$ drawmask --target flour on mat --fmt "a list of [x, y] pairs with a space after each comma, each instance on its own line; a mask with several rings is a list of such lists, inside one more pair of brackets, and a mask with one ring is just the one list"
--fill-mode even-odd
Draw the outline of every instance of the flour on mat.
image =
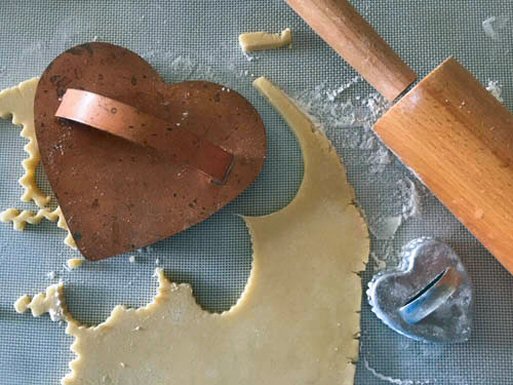
[[374, 271], [381, 271], [386, 269], [387, 268], [387, 264], [386, 260], [380, 259], [375, 252], [371, 252], [370, 255], [371, 259], [374, 261], [375, 265]]
[[393, 238], [398, 229], [402, 223], [402, 215], [396, 215], [398, 216], [380, 217], [376, 218], [368, 221], [369, 228], [372, 234], [379, 240], [388, 240]]
[[510, 23], [509, 17], [505, 16], [490, 16], [482, 22], [482, 26], [485, 33], [488, 37], [495, 41], [499, 41], [503, 39], [502, 32], [507, 29]]
[[46, 272], [46, 276], [49, 280], [53, 280], [57, 278], [57, 274], [56, 271], [51, 271], [47, 273]]
[[378, 372], [370, 366], [368, 361], [364, 357], [363, 361], [366, 369], [375, 377], [383, 381], [385, 381], [391, 384], [398, 385], [428, 385], [437, 384], [437, 379], [431, 380], [416, 380], [404, 379], [406, 380], [391, 377], [382, 374]]
[[391, 153], [381, 144], [378, 149], [370, 154], [368, 158], [369, 169], [372, 174], [379, 173], [383, 172], [388, 165], [392, 162]]
[[398, 190], [397, 194], [402, 206], [402, 216], [404, 220], [411, 218], [419, 217], [421, 213], [421, 196], [415, 182], [410, 179], [406, 177], [403, 179], [401, 179], [397, 182]]
[[487, 86], [486, 85], [486, 90], [490, 92], [500, 103], [504, 103], [504, 99], [502, 97], [502, 87], [499, 82], [500, 81], [494, 80], [489, 80]]
[[[374, 180], [377, 174], [383, 173], [393, 162], [392, 154], [382, 143], [373, 131], [372, 126], [388, 109], [391, 105], [382, 96], [376, 93], [371, 93], [365, 97], [354, 95], [353, 88], [362, 82], [362, 78], [357, 76], [335, 87], [330, 87], [324, 82], [311, 89], [296, 93], [294, 97], [298, 104], [312, 116], [315, 121], [320, 122], [336, 148], [356, 150], [360, 157], [358, 161], [359, 173], [361, 177], [367, 180]], [[415, 184], [408, 179], [400, 180], [385, 181], [389, 185], [383, 187], [383, 202], [379, 205], [381, 209], [366, 213], [370, 231], [378, 241], [387, 241], [393, 239], [398, 229], [404, 221], [419, 214], [420, 202], [416, 189]], [[383, 265], [376, 260], [377, 265]]]
[[399, 265], [402, 260], [400, 253], [397, 249], [394, 244], [395, 242], [393, 238], [388, 240], [378, 240], [374, 242], [373, 251], [371, 257], [372, 261], [374, 262], [373, 269], [374, 272], [378, 272], [389, 268], [393, 268]]
[[356, 127], [356, 110], [350, 98], [343, 98], [343, 92], [337, 90], [346, 90], [357, 82], [349, 82], [343, 84], [334, 90], [330, 88], [324, 83], [317, 86], [312, 90], [307, 90], [293, 96], [300, 107], [316, 119], [321, 122], [326, 129], [340, 129]]

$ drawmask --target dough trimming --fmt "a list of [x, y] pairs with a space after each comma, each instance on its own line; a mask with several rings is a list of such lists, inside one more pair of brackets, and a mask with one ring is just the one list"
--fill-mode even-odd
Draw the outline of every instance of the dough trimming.
[[239, 35], [239, 43], [243, 52], [249, 52], [261, 50], [273, 49], [288, 46], [292, 43], [292, 33], [290, 28], [286, 28], [280, 33], [269, 33], [261, 31], [257, 32], [249, 32]]

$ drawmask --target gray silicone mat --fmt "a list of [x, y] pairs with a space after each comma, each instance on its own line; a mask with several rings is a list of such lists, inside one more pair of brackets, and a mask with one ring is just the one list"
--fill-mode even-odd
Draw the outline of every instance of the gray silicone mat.
[[[237, 214], [265, 215], [285, 205], [294, 195], [302, 175], [301, 155], [294, 138], [280, 118], [249, 84], [254, 76], [265, 75], [296, 97], [321, 122], [346, 163], [358, 199], [369, 220], [373, 234], [373, 256], [363, 276], [364, 284], [385, 263], [393, 267], [401, 244], [423, 234], [440, 238], [452, 245], [462, 257], [476, 286], [474, 334], [468, 343], [455, 346], [436, 346], [414, 342], [394, 333], [375, 318], [364, 300], [362, 312], [361, 357], [357, 367], [356, 385], [513, 385], [513, 279], [407, 170], [375, 140], [367, 124], [382, 105], [363, 81], [354, 78], [356, 74], [280, 1], [90, 1], [0, 1], [0, 88], [7, 87], [41, 73], [47, 64], [64, 49], [93, 39], [121, 44], [144, 56], [167, 80], [206, 79], [224, 83], [245, 95], [262, 114], [268, 131], [269, 152], [264, 171], [253, 186], [230, 205], [205, 222], [136, 254], [136, 263], [130, 263], [127, 255], [99, 263], [88, 263], [72, 273], [62, 267], [67, 258], [78, 254], [62, 245], [64, 233], [48, 222], [19, 234], [3, 223], [0, 227], [0, 384], [57, 384], [68, 369], [70, 338], [64, 335], [64, 327], [44, 318], [16, 315], [11, 305], [20, 294], [37, 292], [61, 278], [66, 284], [69, 308], [80, 321], [90, 324], [104, 321], [114, 304], [143, 305], [153, 297], [156, 283], [152, 275], [157, 262], [173, 280], [191, 283], [199, 302], [210, 311], [222, 311], [233, 305], [244, 287], [251, 265], [251, 245], [245, 226]], [[422, 77], [449, 55], [454, 55], [479, 77], [484, 84], [493, 79], [501, 84], [506, 107], [513, 108], [513, 2], [509, 0], [357, 0], [353, 2]], [[24, 140], [18, 137], [19, 129], [6, 121], [0, 121], [0, 207], [32, 207], [18, 201], [21, 190], [16, 181], [20, 174]], [[294, 48], [243, 57], [236, 39], [240, 32], [255, 30], [279, 31], [288, 26], [294, 30]], [[389, 226], [402, 217], [402, 223], [395, 234]], [[414, 215], [410, 202], [419, 201], [420, 213]], [[56, 279], [48, 279], [48, 272], [56, 272]], [[48, 188], [42, 175], [40, 182]]]

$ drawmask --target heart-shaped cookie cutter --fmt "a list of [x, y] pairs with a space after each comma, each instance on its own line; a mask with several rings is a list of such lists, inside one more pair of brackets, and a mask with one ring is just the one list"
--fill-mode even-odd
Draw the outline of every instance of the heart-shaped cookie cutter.
[[45, 173], [78, 248], [87, 259], [100, 260], [149, 245], [178, 233], [208, 218], [234, 199], [251, 184], [260, 173], [266, 154], [266, 136], [264, 124], [257, 111], [241, 94], [225, 86], [202, 80], [167, 83], [143, 58], [125, 48], [106, 43], [92, 42], [73, 47], [56, 57], [44, 71], [39, 81], [34, 101], [35, 131]]
[[471, 330], [472, 284], [464, 266], [455, 252], [446, 244], [431, 238], [422, 237], [409, 242], [402, 250], [402, 261], [397, 269], [379, 273], [371, 280], [367, 292], [368, 300], [374, 313], [388, 326], [402, 335], [424, 342], [464, 342], [469, 338]]

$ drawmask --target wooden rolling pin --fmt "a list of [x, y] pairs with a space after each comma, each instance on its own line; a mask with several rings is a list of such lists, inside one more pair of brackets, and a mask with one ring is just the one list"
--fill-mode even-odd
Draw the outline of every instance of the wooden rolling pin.
[[[374, 128], [383, 141], [424, 183], [509, 271], [513, 273], [513, 114], [483, 88], [477, 79], [454, 59], [449, 58], [422, 80], [377, 121]], [[391, 101], [403, 93], [414, 80], [414, 74], [346, 0], [287, 0], [288, 4], [329, 44], [386, 98]]]

